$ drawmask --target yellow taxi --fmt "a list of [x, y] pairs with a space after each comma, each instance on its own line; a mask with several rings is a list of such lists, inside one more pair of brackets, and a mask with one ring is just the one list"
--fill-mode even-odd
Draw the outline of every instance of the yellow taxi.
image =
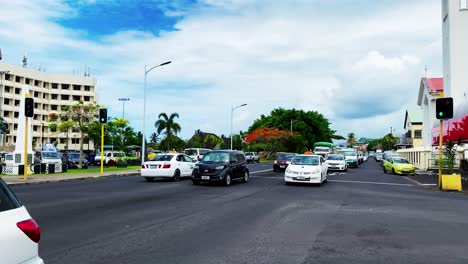
[[387, 157], [383, 162], [383, 167], [384, 173], [391, 172], [395, 174], [409, 174], [414, 175], [415, 173], [415, 168], [413, 164], [412, 164], [407, 160], [399, 156], [395, 156], [391, 155], [393, 156], [387, 156]]

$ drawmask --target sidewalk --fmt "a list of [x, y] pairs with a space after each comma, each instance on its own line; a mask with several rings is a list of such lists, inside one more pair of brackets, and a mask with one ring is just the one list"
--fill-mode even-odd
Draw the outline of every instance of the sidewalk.
[[[428, 171], [424, 173], [418, 173], [418, 170], [415, 176], [405, 176], [410, 179], [415, 181], [422, 185], [438, 190], [437, 186], [438, 182], [438, 174], [435, 172]], [[468, 173], [464, 171], [461, 171], [462, 179], [462, 191], [466, 193], [468, 193]]]
[[58, 182], [74, 180], [95, 179], [107, 177], [120, 176], [134, 176], [139, 175], [139, 169], [131, 169], [133, 170], [114, 171], [108, 172], [104, 172], [102, 176], [98, 173], [79, 173], [75, 174], [67, 173], [69, 174], [46, 175], [32, 175], [28, 176], [27, 182], [24, 181], [23, 176], [9, 176], [1, 175], [1, 178], [9, 185], [13, 185], [36, 184], [43, 183]]

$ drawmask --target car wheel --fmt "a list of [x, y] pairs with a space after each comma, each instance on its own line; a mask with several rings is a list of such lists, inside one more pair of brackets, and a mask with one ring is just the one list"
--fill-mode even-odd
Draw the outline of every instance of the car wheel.
[[392, 168], [392, 173], [395, 174], [396, 174], [394, 168]]
[[246, 183], [247, 183], [249, 179], [249, 175], [248, 171], [245, 171], [244, 173], [243, 182]]
[[200, 181], [198, 180], [192, 180], [193, 185], [200, 185]]
[[227, 186], [229, 186], [231, 183], [231, 178], [230, 174], [227, 174], [225, 177], [224, 181], [224, 185]]
[[175, 171], [172, 179], [174, 180], [172, 181], [179, 181], [180, 179], [180, 172], [177, 168]]
[[259, 159], [257, 159], [257, 163], [259, 163]]
[[385, 168], [386, 167], [383, 167], [383, 171], [386, 175], [387, 172]]
[[154, 177], [145, 177], [146, 181], [149, 182], [153, 182], [154, 181]]
[[290, 182], [286, 182], [285, 180], [285, 185], [289, 185], [288, 186], [292, 184]]
[[279, 171], [274, 167], [273, 170], [275, 172]]

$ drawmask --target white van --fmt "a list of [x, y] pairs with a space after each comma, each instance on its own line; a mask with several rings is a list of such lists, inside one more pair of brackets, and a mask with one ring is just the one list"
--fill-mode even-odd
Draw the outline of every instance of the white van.
[[188, 155], [191, 158], [196, 161], [200, 161], [203, 157], [203, 155], [209, 151], [211, 151], [211, 149], [199, 148], [188, 148], [184, 150], [184, 154]]

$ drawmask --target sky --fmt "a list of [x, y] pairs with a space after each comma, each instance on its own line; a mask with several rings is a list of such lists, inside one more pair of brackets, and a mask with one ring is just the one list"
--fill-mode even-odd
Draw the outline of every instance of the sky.
[[122, 117], [123, 105], [117, 98], [130, 98], [125, 107], [125, 117], [137, 131], [143, 127], [144, 69], [169, 61], [173, 63], [148, 72], [146, 94], [147, 108], [146, 119], [147, 135], [155, 131], [154, 125], [159, 113], [178, 113], [180, 117], [177, 121], [182, 127], [179, 137], [189, 139], [197, 129], [222, 135], [230, 135], [231, 107], [246, 104], [233, 112], [233, 131], [247, 130], [253, 121], [279, 107], [321, 112], [331, 123], [331, 128], [344, 136], [353, 131], [357, 137], [380, 138], [391, 131], [404, 134], [404, 117], [406, 108], [415, 108], [421, 77], [442, 77], [441, 1], [437, 0], [202, 0], [22, 0], [18, 1], [2, 1], [0, 11], [0, 44], [4, 62], [20, 65], [23, 55], [27, 54], [29, 67], [53, 73], [83, 75], [88, 66], [91, 76], [97, 79], [98, 103], [107, 106], [110, 117]]

